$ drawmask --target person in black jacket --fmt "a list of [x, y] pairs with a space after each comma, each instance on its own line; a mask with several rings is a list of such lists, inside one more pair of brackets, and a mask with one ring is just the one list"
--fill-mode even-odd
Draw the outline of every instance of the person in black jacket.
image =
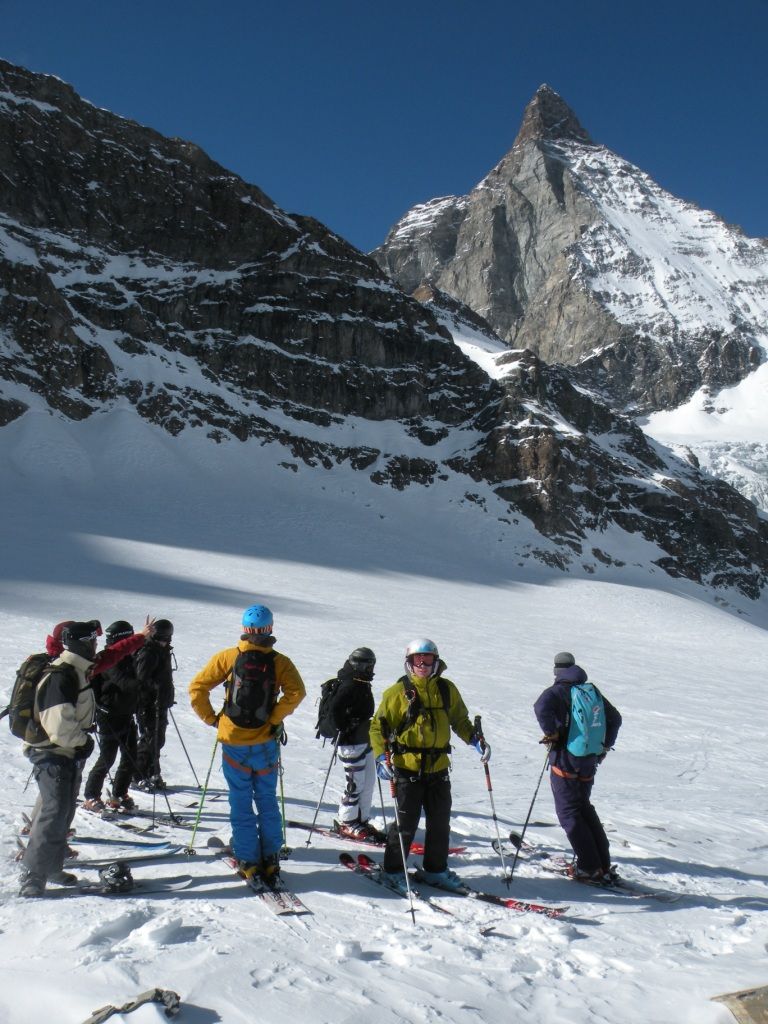
[[134, 649], [129, 651], [114, 667], [95, 677], [94, 686], [97, 701], [96, 716], [99, 755], [86, 780], [84, 809], [100, 813], [106, 808], [102, 797], [102, 786], [120, 750], [120, 761], [113, 780], [111, 795], [105, 805], [112, 809], [134, 810], [135, 803], [128, 794], [128, 787], [137, 765], [137, 733], [135, 719], [138, 695], [138, 683], [132, 655], [143, 645], [152, 628], [150, 623], [139, 634], [135, 634], [131, 624], [120, 619], [106, 628], [105, 637], [107, 648], [128, 638], [136, 637]]
[[369, 738], [370, 721], [375, 707], [371, 684], [374, 675], [375, 655], [369, 648], [361, 647], [353, 651], [337, 674], [339, 684], [330, 703], [329, 714], [338, 734], [337, 755], [345, 771], [346, 786], [339, 804], [338, 819], [334, 821], [334, 829], [340, 834], [356, 839], [371, 839], [384, 842], [384, 835], [369, 822], [376, 771]]
[[137, 719], [139, 732], [134, 783], [136, 788], [151, 792], [166, 788], [160, 770], [160, 751], [164, 747], [170, 707], [175, 703], [175, 693], [173, 681], [173, 649], [171, 645], [173, 626], [168, 619], [160, 619], [155, 622], [152, 636], [134, 656], [134, 662], [138, 688]]
[[597, 690], [597, 695], [602, 701], [603, 714], [597, 713], [598, 727], [594, 744], [599, 749], [581, 754], [572, 752], [585, 747], [584, 734], [572, 717], [572, 689], [587, 683], [587, 673], [575, 663], [574, 656], [567, 651], [556, 655], [554, 663], [555, 683], [542, 692], [534, 706], [534, 712], [544, 735], [540, 742], [549, 746], [550, 779], [557, 816], [576, 855], [571, 876], [578, 880], [609, 881], [616, 876], [611, 864], [609, 843], [603, 826], [590, 798], [596, 771], [616, 741], [622, 722], [621, 713]]

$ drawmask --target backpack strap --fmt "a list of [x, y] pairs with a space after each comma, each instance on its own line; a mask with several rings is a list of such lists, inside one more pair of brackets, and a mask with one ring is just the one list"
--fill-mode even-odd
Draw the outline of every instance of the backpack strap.
[[425, 773], [427, 757], [434, 762], [441, 754], [450, 754], [452, 748], [450, 744], [440, 747], [414, 747], [400, 743], [398, 738], [404, 730], [414, 723], [418, 715], [426, 711], [442, 710], [448, 717], [450, 702], [450, 689], [447, 680], [438, 677], [437, 682], [442, 704], [440, 709], [433, 708], [425, 709], [419, 700], [418, 706], [413, 699], [408, 697], [408, 691], [409, 679], [404, 674], [399, 681], [402, 685], [409, 704], [408, 710], [399, 724], [393, 728], [393, 737], [391, 741], [391, 749], [394, 754], [414, 753], [421, 756], [420, 776]]

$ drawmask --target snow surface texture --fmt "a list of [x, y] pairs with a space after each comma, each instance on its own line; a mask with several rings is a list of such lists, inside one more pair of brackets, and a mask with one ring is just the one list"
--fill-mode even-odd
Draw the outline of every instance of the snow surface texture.
[[[36, 795], [19, 741], [0, 731], [5, 770], [0, 888], [0, 1019], [9, 1024], [38, 1020], [78, 1024], [95, 1008], [158, 986], [180, 993], [183, 1019], [202, 1024], [292, 1019], [313, 1024], [465, 1024], [528, 1021], [544, 1024], [726, 1024], [731, 1016], [708, 997], [764, 983], [768, 937], [768, 833], [762, 765], [764, 726], [766, 601], [754, 607], [750, 621], [703, 602], [701, 589], [659, 575], [655, 591], [645, 571], [624, 585], [574, 579], [530, 569], [511, 579], [461, 512], [439, 510], [432, 490], [397, 496], [326, 473], [326, 490], [309, 489], [310, 473], [254, 472], [260, 449], [238, 446], [241, 476], [234, 474], [226, 446], [202, 449], [115, 412], [98, 426], [39, 422], [13, 463], [3, 449], [2, 526], [6, 540], [0, 584], [3, 697], [23, 656], [38, 650], [53, 623], [65, 617], [142, 620], [147, 612], [173, 620], [178, 663], [175, 717], [201, 781], [210, 763], [214, 736], [189, 709], [185, 686], [211, 653], [236, 641], [242, 607], [261, 600], [274, 609], [279, 649], [295, 660], [307, 683], [308, 698], [287, 724], [289, 741], [284, 753], [287, 817], [311, 819], [331, 753], [314, 739], [318, 687], [362, 643], [377, 651], [376, 697], [401, 674], [404, 645], [418, 634], [434, 638], [473, 715], [480, 712], [494, 754], [490, 766], [500, 828], [520, 828], [541, 770], [543, 752], [530, 706], [550, 680], [553, 653], [569, 649], [624, 714], [624, 728], [596, 783], [595, 801], [610, 832], [614, 859], [626, 877], [680, 890], [684, 897], [671, 907], [583, 888], [519, 861], [510, 895], [571, 907], [556, 921], [444, 896], [455, 918], [419, 908], [413, 925], [405, 902], [337, 866], [338, 852], [356, 848], [291, 830], [285, 876], [314, 916], [283, 921], [271, 915], [227, 868], [204, 853], [208, 836], [229, 837], [224, 781], [216, 763], [195, 846], [199, 856], [135, 867], [137, 878], [192, 873], [195, 884], [178, 894], [24, 902], [17, 898], [14, 832]], [[504, 894], [483, 772], [475, 751], [459, 742], [453, 754], [453, 838], [468, 848], [451, 866], [473, 885]], [[532, 838], [561, 853], [565, 848], [545, 778], [533, 815]], [[170, 785], [195, 783], [173, 727], [163, 755], [163, 772]], [[335, 765], [318, 819], [330, 824], [344, 780]], [[82, 834], [121, 835], [114, 826], [79, 811], [74, 822]], [[192, 816], [195, 791], [170, 791], [173, 810]], [[124, 1019], [130, 1024], [163, 1020], [160, 1008], [147, 1005]], [[191, 832], [162, 827], [155, 830], [187, 844]]]

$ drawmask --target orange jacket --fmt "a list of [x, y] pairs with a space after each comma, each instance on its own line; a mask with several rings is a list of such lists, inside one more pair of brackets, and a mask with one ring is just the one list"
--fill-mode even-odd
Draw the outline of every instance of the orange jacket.
[[288, 657], [275, 651], [274, 669], [279, 691], [279, 696], [270, 714], [268, 723], [262, 727], [248, 729], [237, 726], [225, 714], [216, 715], [210, 697], [212, 690], [226, 682], [230, 676], [237, 657], [241, 651], [254, 650], [268, 652], [272, 647], [259, 645], [248, 640], [241, 640], [236, 647], [228, 648], [215, 654], [188, 686], [193, 710], [207, 725], [218, 725], [218, 738], [221, 743], [236, 745], [250, 745], [263, 743], [270, 739], [273, 732], [272, 727], [280, 723], [297, 708], [306, 695], [305, 686], [299, 673]]

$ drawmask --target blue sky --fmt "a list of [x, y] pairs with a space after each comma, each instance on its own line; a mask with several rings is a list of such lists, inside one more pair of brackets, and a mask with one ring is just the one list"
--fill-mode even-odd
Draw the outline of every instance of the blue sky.
[[413, 204], [441, 195], [466, 193], [511, 147], [527, 102], [542, 82], [550, 83], [572, 107], [591, 136], [643, 168], [672, 192], [713, 210], [753, 235], [768, 236], [766, 173], [768, 162], [768, 0], [607, 2], [595, 1], [440, 0], [379, 3], [345, 0], [217, 0], [0, 0], [0, 57], [65, 79], [90, 101], [165, 133], [195, 141], [219, 162], [262, 188], [285, 210], [312, 215], [366, 251], [381, 242], [390, 226]]

